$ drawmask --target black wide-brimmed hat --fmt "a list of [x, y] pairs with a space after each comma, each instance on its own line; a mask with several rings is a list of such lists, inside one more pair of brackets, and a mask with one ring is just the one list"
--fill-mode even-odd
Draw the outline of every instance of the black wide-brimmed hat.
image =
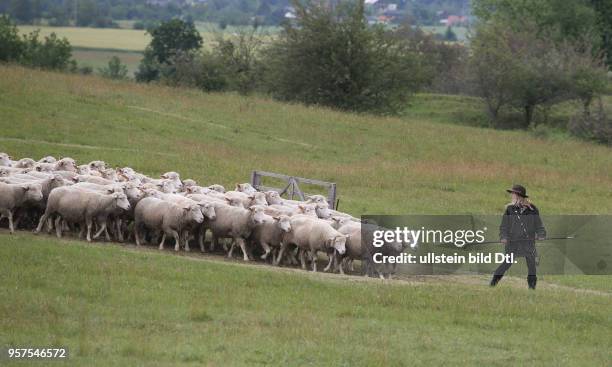
[[513, 185], [511, 189], [509, 189], [505, 190], [509, 193], [515, 193], [522, 197], [527, 198], [529, 197], [526, 194], [526, 188], [521, 185], [515, 184], [517, 185]]

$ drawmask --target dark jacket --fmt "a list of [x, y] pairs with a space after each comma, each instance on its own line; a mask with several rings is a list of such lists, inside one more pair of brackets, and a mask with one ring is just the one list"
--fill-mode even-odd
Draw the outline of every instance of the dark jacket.
[[505, 253], [513, 253], [515, 257], [536, 256], [535, 241], [536, 238], [546, 238], [546, 232], [540, 217], [538, 209], [534, 205], [528, 206], [520, 206], [509, 204], [504, 213], [500, 227], [500, 240], [508, 240], [505, 249]]

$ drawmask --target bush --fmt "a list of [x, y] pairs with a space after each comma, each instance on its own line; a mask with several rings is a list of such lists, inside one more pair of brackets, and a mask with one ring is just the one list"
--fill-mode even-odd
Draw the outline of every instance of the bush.
[[1, 15], [0, 18], [0, 61], [8, 62], [9, 61], [16, 61], [20, 59], [22, 55], [24, 46], [19, 36], [18, 30], [15, 24], [13, 24], [8, 16]]
[[102, 68], [98, 70], [101, 76], [112, 79], [122, 80], [127, 79], [128, 71], [126, 64], [122, 64], [120, 58], [114, 55], [109, 61], [106, 67]]
[[85, 66], [81, 66], [77, 68], [77, 73], [81, 74], [82, 75], [89, 75], [93, 74], [93, 67], [86, 65]]
[[595, 111], [586, 113], [583, 111], [571, 118], [569, 125], [569, 130], [572, 134], [582, 138], [596, 141], [603, 144], [612, 145], [612, 111], [605, 108], [600, 98], [597, 107]]
[[166, 84], [176, 86], [195, 87], [207, 92], [218, 91], [222, 91], [226, 89], [228, 84], [227, 75], [227, 68], [223, 61], [219, 56], [212, 52], [202, 52], [198, 54], [186, 53], [181, 53], [174, 57], [171, 63], [161, 68], [161, 81]]
[[24, 50], [21, 61], [24, 65], [32, 67], [37, 67], [45, 69], [72, 71], [76, 70], [76, 62], [71, 59], [72, 55], [72, 47], [66, 38], [58, 38], [56, 34], [52, 32], [49, 36], [45, 36], [44, 41], [39, 41], [39, 29], [23, 37]]

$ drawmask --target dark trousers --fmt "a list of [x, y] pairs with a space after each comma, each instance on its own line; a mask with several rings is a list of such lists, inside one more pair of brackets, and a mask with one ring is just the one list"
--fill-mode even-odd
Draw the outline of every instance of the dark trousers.
[[[535, 276], [536, 274], [536, 265], [535, 256], [528, 256], [526, 257], [525, 257], [528, 269], [528, 275], [531, 276]], [[496, 269], [494, 274], [500, 276], [504, 275], [505, 272], [510, 268], [513, 263], [511, 262], [505, 262], [501, 264], [500, 264], [498, 268]]]

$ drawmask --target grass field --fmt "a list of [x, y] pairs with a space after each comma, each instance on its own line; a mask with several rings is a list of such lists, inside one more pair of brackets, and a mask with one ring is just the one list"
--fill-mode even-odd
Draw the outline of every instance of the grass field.
[[[391, 281], [329, 275], [238, 263], [194, 255], [186, 256], [108, 244], [93, 244], [22, 233], [11, 236], [0, 229], [0, 345], [68, 345], [75, 365], [297, 365], [301, 366], [456, 365], [545, 365], [606, 366], [612, 358], [612, 283], [609, 277], [543, 276], [536, 292], [527, 291], [524, 279], [509, 277], [496, 290], [486, 287], [487, 276], [420, 278]], [[202, 182], [228, 185], [248, 181], [251, 169], [260, 169], [338, 182], [341, 209], [356, 215], [380, 213], [499, 213], [508, 199], [503, 189], [515, 182], [523, 182], [543, 213], [610, 213], [612, 208], [612, 151], [608, 148], [571, 139], [540, 139], [527, 132], [486, 130], [458, 120], [469, 119], [479, 106], [474, 100], [421, 94], [413, 100], [411, 110], [399, 118], [341, 113], [328, 109], [280, 103], [267, 99], [111, 81], [95, 77], [43, 72], [11, 66], [0, 66], [0, 149], [16, 157], [70, 156], [81, 162], [102, 159], [114, 166], [129, 166], [154, 176], [171, 169]]]
[[384, 282], [308, 273], [293, 270], [241, 265], [216, 261], [198, 261], [151, 251], [135, 251], [112, 245], [88, 245], [75, 241], [59, 241], [52, 238], [2, 233], [0, 239], [0, 282], [4, 285], [0, 289], [0, 345], [63, 345], [69, 348], [73, 365], [188, 365], [235, 366], [248, 365], [337, 366], [472, 365], [605, 366], [612, 357], [610, 306], [612, 293], [587, 293], [571, 288], [559, 288], [542, 284], [537, 292], [531, 292], [509, 280], [501, 288], [493, 289], [479, 285], [424, 280]]

